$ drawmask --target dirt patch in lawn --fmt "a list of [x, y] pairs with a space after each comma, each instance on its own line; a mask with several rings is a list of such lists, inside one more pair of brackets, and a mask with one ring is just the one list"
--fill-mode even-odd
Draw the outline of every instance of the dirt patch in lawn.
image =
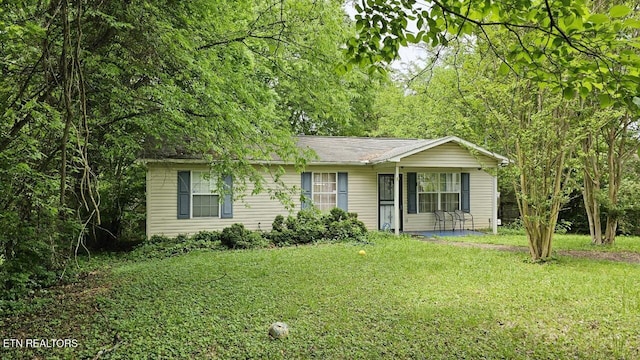
[[[640, 264], [640, 254], [638, 253], [622, 251], [618, 252], [598, 251], [584, 250], [559, 250], [554, 252], [559, 255], [590, 259]], [[503, 251], [518, 252], [529, 252], [528, 247], [520, 246], [496, 244], [476, 243], [461, 242], [430, 238], [420, 237], [420, 240], [435, 243], [461, 247], [479, 248]]]

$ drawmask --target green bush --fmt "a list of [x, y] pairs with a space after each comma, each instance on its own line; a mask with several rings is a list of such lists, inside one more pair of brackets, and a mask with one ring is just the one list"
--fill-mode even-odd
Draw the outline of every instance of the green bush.
[[285, 219], [283, 215], [277, 215], [272, 224], [272, 231], [276, 232], [280, 232], [284, 230], [286, 228], [285, 227], [284, 223]]
[[175, 238], [171, 238], [167, 236], [163, 235], [153, 235], [144, 243], [147, 244], [158, 244], [163, 243], [165, 244], [171, 242], [175, 242]]
[[325, 237], [329, 240], [337, 241], [350, 240], [361, 240], [367, 233], [367, 229], [363, 222], [357, 219], [357, 213], [347, 213], [340, 209], [334, 208], [326, 218], [329, 220]]
[[198, 242], [218, 242], [220, 239], [220, 233], [215, 231], [201, 231], [196, 234], [192, 236], [190, 240]]
[[326, 231], [326, 227], [324, 223], [322, 214], [315, 206], [310, 208], [301, 210], [297, 213], [296, 217], [289, 216], [285, 223], [288, 229], [291, 230], [292, 234], [291, 244], [306, 244], [323, 239]]
[[256, 232], [246, 229], [243, 224], [236, 223], [224, 229], [220, 235], [220, 240], [223, 245], [230, 249], [247, 249], [265, 247], [268, 245], [266, 240], [261, 233]]
[[184, 233], [172, 238], [164, 235], [154, 235], [148, 240], [135, 248], [128, 256], [130, 259], [149, 258], [160, 258], [178, 255], [195, 250], [218, 250], [222, 249], [219, 238], [220, 233], [215, 232], [202, 231], [188, 238]]
[[360, 240], [367, 234], [366, 225], [357, 219], [357, 214], [353, 213], [348, 213], [341, 209], [337, 208], [332, 209], [329, 213], [324, 214], [316, 208], [302, 209], [296, 216], [289, 216], [285, 219], [281, 214], [277, 216], [272, 225], [272, 230], [267, 236], [274, 245], [278, 246], [282, 246], [302, 244], [325, 240], [329, 241]]

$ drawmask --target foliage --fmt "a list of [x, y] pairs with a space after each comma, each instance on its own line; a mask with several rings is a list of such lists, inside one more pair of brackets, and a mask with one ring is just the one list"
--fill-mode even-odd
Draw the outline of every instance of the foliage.
[[[569, 185], [570, 161], [576, 149], [576, 140], [588, 142], [592, 132], [603, 127], [608, 147], [608, 162], [609, 184], [607, 205], [609, 214], [604, 242], [613, 242], [619, 217], [617, 198], [623, 164], [638, 146], [637, 139], [629, 143], [627, 129], [638, 119], [637, 95], [640, 76], [640, 57], [634, 49], [639, 46], [640, 20], [628, 5], [609, 2], [598, 2], [554, 0], [542, 2], [523, 0], [508, 2], [490, 0], [481, 2], [450, 0], [439, 1], [426, 5], [413, 0], [366, 0], [356, 5], [356, 26], [359, 34], [347, 42], [346, 53], [352, 64], [375, 65], [396, 59], [400, 47], [412, 43], [424, 43], [435, 47], [433, 65], [438, 64], [440, 54], [457, 57], [469, 52], [493, 59], [495, 79], [512, 75], [514, 83], [525, 84], [526, 92], [543, 97], [544, 112], [533, 114], [525, 106], [507, 116], [499, 110], [505, 121], [500, 124], [519, 123], [523, 131], [508, 130], [502, 139], [513, 137], [517, 150], [503, 152], [516, 160], [521, 181], [514, 182], [517, 194], [523, 193], [518, 201], [531, 243], [531, 254], [534, 259], [548, 256], [558, 211], [570, 189]], [[587, 181], [589, 173], [599, 170], [587, 165], [598, 163], [589, 159], [591, 150], [585, 149], [585, 198], [591, 228], [598, 228], [593, 240], [601, 244], [599, 220], [599, 202], [600, 178], [594, 183]], [[595, 106], [606, 108], [612, 106], [625, 114], [590, 130], [585, 122]], [[543, 138], [548, 153], [525, 163], [521, 156], [530, 156], [531, 144]], [[536, 96], [528, 98], [513, 88], [518, 96], [512, 104], [526, 104]], [[535, 197], [546, 196], [545, 192], [551, 196], [546, 205]], [[580, 129], [577, 137], [566, 131]], [[555, 122], [551, 113], [562, 112]], [[539, 180], [548, 186], [544, 191]], [[541, 204], [545, 210], [535, 211]], [[539, 134], [545, 130], [551, 134]]]
[[286, 245], [305, 244], [324, 240], [328, 241], [361, 240], [367, 235], [366, 225], [357, 219], [357, 214], [353, 213], [348, 213], [343, 210], [338, 208], [334, 208], [328, 213], [322, 213], [316, 208], [312, 207], [310, 208], [301, 210], [296, 216], [290, 216], [285, 219], [281, 216], [277, 217], [273, 224], [272, 231], [267, 235], [275, 245], [280, 246]]
[[326, 229], [324, 237], [331, 240], [338, 241], [352, 239], [359, 240], [366, 236], [367, 230], [363, 222], [357, 219], [357, 213], [349, 213], [339, 208], [334, 208], [326, 215], [324, 221]]
[[295, 217], [290, 215], [285, 221], [286, 228], [291, 232], [290, 244], [307, 244], [313, 242], [323, 240], [326, 229], [323, 219], [323, 213], [313, 206], [298, 212]]
[[492, 139], [495, 135], [486, 125], [479, 113], [484, 110], [482, 102], [477, 99], [465, 98], [461, 97], [461, 92], [466, 90], [465, 86], [460, 84], [466, 76], [455, 71], [456, 63], [454, 57], [440, 59], [442, 66], [430, 67], [421, 67], [406, 75], [397, 81], [381, 88], [378, 92], [374, 106], [375, 113], [378, 118], [378, 126], [371, 134], [378, 136], [386, 136], [429, 139], [453, 135], [474, 143], [490, 147], [495, 145]]
[[507, 2], [494, 0], [480, 2], [451, 0], [438, 1], [428, 6], [415, 0], [369, 0], [356, 3], [356, 27], [358, 34], [347, 42], [346, 53], [352, 64], [375, 64], [396, 59], [400, 47], [412, 43], [424, 43], [432, 47], [447, 46], [455, 42], [472, 43], [476, 40], [491, 43], [490, 51], [503, 62], [498, 71], [502, 74], [511, 72], [537, 83], [544, 83], [571, 99], [577, 94], [586, 98], [592, 90], [599, 91], [599, 102], [605, 107], [615, 102], [631, 106], [637, 87], [640, 59], [632, 49], [638, 45], [638, 31], [640, 23], [628, 5], [612, 5], [596, 7], [584, 0], [575, 1], [551, 0], [542, 2], [525, 0]]
[[248, 249], [265, 247], [268, 243], [261, 233], [256, 232], [246, 229], [243, 224], [236, 223], [224, 229], [219, 236], [222, 245], [223, 245], [230, 249]]
[[619, 196], [618, 207], [623, 210], [623, 214], [619, 220], [619, 230], [622, 234], [633, 235], [640, 235], [640, 224], [637, 219], [640, 219], [640, 195], [640, 183], [639, 179], [640, 169], [640, 161], [635, 160], [628, 163], [624, 172], [624, 177], [621, 182]]
[[123, 257], [133, 260], [139, 260], [153, 258], [162, 258], [180, 255], [196, 250], [221, 250], [226, 248], [221, 243], [219, 239], [220, 235], [218, 232], [212, 232], [202, 231], [190, 237], [184, 235], [180, 235], [173, 238], [164, 236], [154, 235], [148, 240], [144, 242], [128, 253]]
[[[330, 358], [334, 359], [417, 358], [447, 359], [458, 358], [560, 359], [565, 358], [638, 358], [639, 339], [636, 335], [640, 330], [640, 289], [634, 284], [640, 273], [636, 265], [564, 257], [541, 266], [525, 262], [523, 254], [460, 247], [417, 241], [412, 238], [375, 234], [375, 245], [366, 245], [367, 256], [358, 256], [359, 247], [344, 243], [274, 249], [227, 252], [195, 252], [167, 259], [150, 259], [133, 262], [111, 261], [111, 269], [70, 289], [70, 293], [48, 295], [56, 298], [56, 307], [43, 307], [41, 311], [4, 322], [3, 331], [11, 338], [21, 334], [46, 338], [70, 337], [78, 340], [78, 348], [11, 348], [3, 350], [3, 359], [51, 357], [68, 358], [94, 358], [99, 351], [113, 349], [107, 354], [110, 359], [139, 358]], [[290, 334], [286, 341], [273, 341], [268, 334], [269, 324], [282, 320], [290, 326]], [[583, 236], [572, 243], [589, 246], [587, 237]], [[525, 236], [518, 236], [521, 245], [526, 245]], [[558, 236], [558, 243], [563, 245], [565, 236]]]
[[281, 215], [275, 216], [272, 231], [266, 233], [246, 229], [243, 224], [234, 224], [225, 228], [221, 232], [211, 231], [202, 231], [190, 236], [181, 234], [173, 238], [161, 235], [155, 235], [138, 246], [133, 251], [126, 255], [126, 258], [136, 260], [148, 258], [161, 258], [184, 254], [194, 250], [254, 249], [267, 247], [270, 243], [279, 247], [316, 242], [329, 241], [362, 240], [367, 234], [367, 230], [364, 224], [357, 219], [357, 214], [348, 212], [335, 208], [325, 215], [316, 209], [303, 210], [295, 216], [290, 216], [286, 219]]
[[309, 125], [326, 126], [326, 133], [358, 134], [368, 128], [369, 105], [378, 80], [356, 70], [339, 75], [333, 69], [351, 25], [345, 21], [341, 2], [259, 1], [199, 0], [179, 3], [163, 0], [154, 2], [88, 1], [31, 1], [3, 2], [0, 11], [0, 167], [0, 228], [7, 229], [0, 239], [4, 271], [21, 271], [14, 277], [25, 286], [11, 283], [16, 294], [64, 272], [76, 249], [90, 248], [115, 249], [118, 242], [134, 243], [143, 239], [145, 167], [136, 159], [160, 156], [200, 156], [212, 161], [217, 174], [235, 174], [234, 190], [240, 195], [251, 183], [256, 192], [264, 191], [286, 201], [276, 172], [277, 189], [266, 188], [261, 168], [250, 165], [248, 159], [277, 157], [301, 167], [308, 155], [299, 153], [290, 135], [303, 129], [292, 121], [300, 113]]

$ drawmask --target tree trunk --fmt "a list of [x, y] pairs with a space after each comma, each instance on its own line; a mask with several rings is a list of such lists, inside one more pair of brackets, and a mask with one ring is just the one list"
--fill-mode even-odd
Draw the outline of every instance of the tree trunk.
[[603, 241], [602, 234], [602, 230], [600, 204], [598, 197], [601, 189], [600, 180], [600, 176], [597, 151], [594, 148], [594, 140], [592, 134], [588, 134], [582, 144], [584, 154], [583, 163], [584, 168], [583, 173], [583, 197], [589, 225], [589, 229], [592, 243], [600, 245]]
[[607, 160], [609, 176], [608, 193], [608, 208], [605, 234], [603, 244], [611, 245], [614, 244], [620, 215], [620, 210], [618, 207], [618, 194], [623, 175], [622, 170], [627, 154], [625, 154], [626, 136], [629, 124], [629, 117], [627, 113], [622, 119], [622, 126], [618, 127], [610, 126], [608, 133], [608, 142], [609, 146], [607, 154]]
[[552, 250], [553, 228], [546, 226], [537, 221], [535, 221], [526, 226], [527, 230], [527, 237], [529, 242], [530, 254], [533, 261], [543, 261], [551, 257]]
[[618, 220], [616, 217], [612, 216], [607, 216], [605, 235], [603, 242], [603, 244], [610, 245], [612, 245], [615, 241], [616, 234], [618, 225]]
[[601, 213], [599, 203], [595, 195], [599, 189], [598, 185], [594, 184], [591, 180], [586, 178], [586, 170], [585, 172], [583, 197], [589, 225], [589, 229], [592, 243], [598, 245], [602, 244], [603, 239], [602, 234], [602, 225], [600, 217]]

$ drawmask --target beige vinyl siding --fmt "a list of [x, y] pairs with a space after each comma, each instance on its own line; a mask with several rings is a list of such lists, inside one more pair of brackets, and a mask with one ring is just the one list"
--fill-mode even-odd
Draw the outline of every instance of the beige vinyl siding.
[[441, 167], [446, 168], [450, 167], [465, 168], [494, 167], [498, 164], [496, 160], [480, 154], [473, 154], [468, 150], [455, 143], [447, 143], [431, 149], [403, 158], [400, 163], [403, 167]]
[[[257, 195], [250, 195], [253, 188], [252, 184], [247, 184], [246, 195], [241, 199], [233, 201], [233, 219], [207, 218], [177, 219], [177, 171], [207, 171], [206, 165], [195, 164], [157, 163], [149, 163], [147, 177], [147, 237], [162, 234], [169, 236], [175, 236], [179, 234], [193, 234], [203, 230], [220, 230], [234, 223], [242, 223], [249, 229], [269, 230], [276, 215], [281, 214], [285, 216], [290, 214], [279, 201], [271, 198], [267, 192], [263, 192]], [[376, 175], [370, 167], [336, 166], [309, 166], [306, 171], [315, 172], [348, 172], [348, 210], [356, 213], [369, 229], [376, 229], [377, 214]], [[292, 166], [285, 166], [286, 174], [281, 178], [288, 187], [296, 186], [299, 191], [301, 178]], [[295, 212], [300, 209], [299, 198], [299, 192], [291, 196], [296, 204]], [[269, 187], [269, 177], [266, 176], [266, 186]]]
[[[279, 201], [271, 199], [267, 192], [256, 195], [250, 196], [234, 201], [233, 208], [233, 218], [223, 219], [218, 217], [182, 219], [177, 219], [177, 171], [208, 171], [207, 165], [187, 164], [149, 164], [148, 168], [147, 185], [148, 210], [147, 221], [147, 236], [162, 234], [169, 236], [175, 236], [179, 234], [193, 234], [203, 230], [220, 230], [235, 223], [243, 223], [247, 228], [269, 230], [274, 217], [278, 214], [289, 214]], [[288, 171], [283, 180], [288, 184], [294, 184], [296, 179], [299, 188], [300, 176]], [[250, 194], [253, 189], [252, 184], [248, 184], [246, 193]]]
[[[493, 191], [493, 176], [485, 171], [474, 168], [458, 168], [454, 169], [438, 168], [431, 168], [429, 169], [419, 168], [402, 169], [407, 172], [468, 172], [470, 175], [470, 213], [473, 215], [476, 229], [491, 228], [492, 208], [491, 202]], [[404, 231], [410, 231], [433, 230], [435, 219], [433, 213], [428, 213], [408, 214], [406, 205], [404, 209]], [[404, 176], [403, 200], [405, 204], [407, 203], [407, 191], [406, 172]], [[451, 223], [447, 221], [447, 227], [449, 231]], [[471, 227], [470, 221], [464, 226]]]
[[[278, 200], [271, 198], [268, 192], [252, 195], [252, 184], [247, 184], [246, 195], [241, 199], [235, 200], [233, 206], [233, 219], [209, 218], [177, 219], [177, 171], [188, 171], [207, 170], [207, 165], [190, 162], [181, 163], [171, 162], [152, 162], [147, 164], [147, 236], [162, 234], [169, 236], [181, 234], [193, 234], [203, 230], [220, 230], [234, 223], [243, 223], [248, 229], [260, 229], [268, 231], [276, 215], [281, 214], [286, 216], [290, 214]], [[481, 169], [497, 167], [497, 160], [482, 155], [470, 153], [467, 149], [453, 143], [447, 143], [402, 159], [398, 165], [403, 176], [403, 227], [405, 231], [433, 230], [434, 220], [433, 214], [407, 214], [407, 172], [470, 172], [470, 211], [474, 218], [476, 228], [490, 228], [492, 217], [493, 176]], [[371, 166], [361, 165], [308, 166], [306, 172], [348, 172], [348, 211], [357, 213], [360, 220], [364, 222], [369, 230], [378, 230], [378, 174], [394, 174], [396, 163], [388, 163]], [[286, 173], [281, 180], [289, 187], [295, 186], [300, 191], [301, 174], [296, 172], [293, 166], [285, 166]], [[299, 193], [294, 193], [292, 199], [296, 205], [292, 213], [300, 210]], [[274, 187], [273, 183], [267, 175], [265, 187]]]

